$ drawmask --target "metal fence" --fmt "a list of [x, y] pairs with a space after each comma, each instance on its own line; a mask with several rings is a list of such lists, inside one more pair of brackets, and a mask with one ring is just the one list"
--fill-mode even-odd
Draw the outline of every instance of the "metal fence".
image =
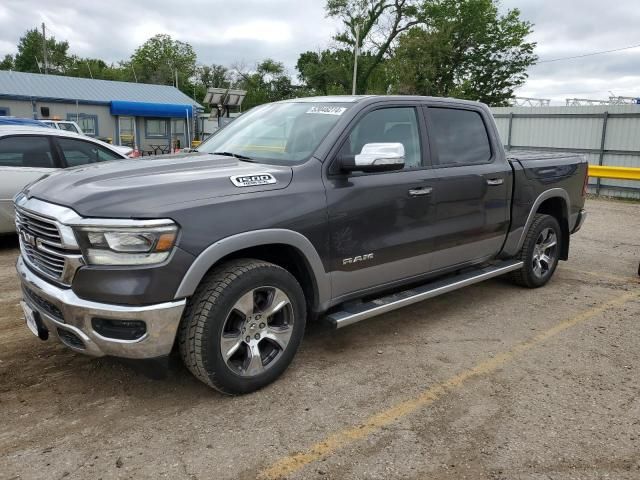
[[[532, 150], [573, 152], [585, 154], [591, 165], [629, 167], [640, 167], [640, 105], [601, 105], [603, 106], [573, 107], [497, 107], [492, 109], [504, 145], [507, 150]], [[635, 181], [591, 178], [589, 188], [591, 193], [617, 197], [640, 199], [640, 184]]]

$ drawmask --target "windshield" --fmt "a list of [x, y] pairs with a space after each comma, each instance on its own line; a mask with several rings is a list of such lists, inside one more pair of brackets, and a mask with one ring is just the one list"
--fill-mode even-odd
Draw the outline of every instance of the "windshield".
[[201, 152], [231, 155], [248, 160], [267, 163], [286, 164], [301, 163], [309, 158], [329, 131], [336, 123], [340, 117], [352, 105], [347, 103], [332, 103], [289, 102], [259, 106], [242, 115], [225, 127], [217, 132], [197, 149]]

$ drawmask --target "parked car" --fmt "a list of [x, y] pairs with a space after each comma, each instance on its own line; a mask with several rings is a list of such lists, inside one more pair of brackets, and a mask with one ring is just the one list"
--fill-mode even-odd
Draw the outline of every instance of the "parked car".
[[54, 128], [66, 131], [68, 131], [84, 135], [84, 133], [78, 124], [74, 121], [66, 121], [56, 120], [42, 119], [38, 120], [51, 128]]
[[44, 176], [63, 168], [110, 160], [128, 158], [106, 143], [73, 133], [39, 126], [0, 125], [0, 234], [15, 232], [13, 197], [26, 185]]
[[583, 226], [588, 164], [581, 154], [505, 153], [489, 108], [481, 103], [424, 97], [370, 96], [295, 99], [256, 107], [213, 135], [192, 154], [95, 165], [52, 176], [28, 186], [16, 199], [21, 252], [17, 267], [24, 291], [24, 311], [28, 327], [43, 340], [52, 335], [77, 353], [163, 361], [176, 347], [189, 370], [205, 384], [231, 395], [253, 391], [275, 380], [289, 365], [301, 341], [307, 318], [323, 317], [338, 328], [499, 275], [510, 274], [517, 284], [530, 288], [542, 287], [551, 279], [559, 260], [568, 260], [570, 236]]
[[[74, 121], [51, 120], [47, 119], [42, 119], [41, 122], [50, 127], [79, 134], [80, 135], [86, 135], [78, 124]], [[132, 147], [120, 145], [111, 145], [113, 149], [114, 149], [126, 156], [130, 156], [134, 153], [134, 149]], [[103, 138], [97, 138], [100, 140], [110, 144], [109, 139]]]

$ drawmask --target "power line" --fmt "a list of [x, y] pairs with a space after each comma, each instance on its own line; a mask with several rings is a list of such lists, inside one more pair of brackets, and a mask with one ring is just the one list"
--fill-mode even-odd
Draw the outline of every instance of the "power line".
[[640, 44], [614, 49], [602, 51], [579, 55], [574, 56], [562, 57], [553, 59], [545, 60], [538, 61], [537, 64], [556, 62], [561, 61], [574, 59], [587, 57], [599, 55], [621, 51], [626, 50], [632, 49], [640, 47]]

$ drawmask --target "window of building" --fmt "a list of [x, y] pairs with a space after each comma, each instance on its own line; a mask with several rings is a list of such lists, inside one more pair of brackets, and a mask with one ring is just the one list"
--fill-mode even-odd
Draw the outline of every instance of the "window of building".
[[78, 124], [82, 131], [85, 135], [94, 136], [98, 136], [98, 119], [96, 115], [81, 113], [77, 114], [73, 113], [67, 115], [67, 120], [74, 121]]
[[356, 125], [351, 132], [347, 141], [341, 149], [340, 155], [358, 155], [365, 144], [374, 143], [402, 143], [405, 150], [405, 169], [422, 167], [420, 137], [416, 109], [412, 107], [395, 107], [375, 110], [365, 115]]
[[64, 155], [67, 166], [71, 167], [117, 159], [122, 159], [119, 155], [103, 147], [92, 142], [67, 138], [58, 137], [57, 141]]
[[0, 107], [0, 116], [9, 116], [10, 114], [10, 109], [7, 107]]
[[185, 120], [183, 119], [173, 119], [172, 122], [172, 133], [175, 135], [183, 135], [185, 132]]
[[168, 135], [168, 119], [147, 119], [145, 122], [145, 135], [147, 138], [152, 137], [159, 137], [166, 138]]
[[491, 148], [485, 124], [479, 112], [468, 110], [441, 108], [428, 108], [431, 121], [430, 139], [435, 142], [437, 150], [437, 164], [450, 166], [489, 163], [491, 159]]
[[0, 166], [19, 167], [46, 168], [54, 168], [54, 163], [49, 141], [47, 137], [41, 136], [22, 135], [22, 136], [3, 137], [0, 141]]

